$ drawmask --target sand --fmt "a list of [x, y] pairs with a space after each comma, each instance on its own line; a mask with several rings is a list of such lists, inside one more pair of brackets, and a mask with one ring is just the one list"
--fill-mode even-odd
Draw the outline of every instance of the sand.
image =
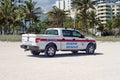
[[71, 54], [71, 52], [60, 52], [62, 51], [57, 52], [57, 55], [53, 58], [46, 58], [42, 52], [39, 56], [31, 56], [33, 55], [29, 52], [24, 52], [24, 50], [20, 48], [20, 46], [21, 42], [0, 42], [0, 80], [120, 80], [120, 42], [97, 42], [97, 47], [96, 54], [94, 55], [87, 55], [80, 52], [79, 54]]

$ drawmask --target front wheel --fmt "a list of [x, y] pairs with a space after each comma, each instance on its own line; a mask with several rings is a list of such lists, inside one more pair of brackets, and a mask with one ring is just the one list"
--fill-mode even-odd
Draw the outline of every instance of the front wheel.
[[95, 50], [95, 45], [93, 44], [89, 44], [86, 49], [86, 53], [89, 54], [94, 54]]
[[34, 55], [39, 55], [40, 53], [40, 51], [32, 51], [30, 52]]
[[56, 46], [50, 45], [46, 47], [45, 51], [45, 55], [49, 57], [54, 57], [56, 53], [56, 48], [54, 47]]

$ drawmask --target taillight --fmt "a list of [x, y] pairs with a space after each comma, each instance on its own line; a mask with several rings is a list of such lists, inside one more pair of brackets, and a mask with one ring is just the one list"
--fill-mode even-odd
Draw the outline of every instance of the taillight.
[[40, 41], [40, 38], [36, 38], [35, 41], [37, 43], [41, 42]]

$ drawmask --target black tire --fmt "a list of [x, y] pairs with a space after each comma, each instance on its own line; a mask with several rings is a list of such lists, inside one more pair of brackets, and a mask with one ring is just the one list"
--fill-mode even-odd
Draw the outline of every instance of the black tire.
[[48, 45], [45, 50], [45, 55], [48, 57], [54, 57], [56, 53], [56, 49], [55, 46], [51, 45]]
[[74, 52], [74, 54], [79, 52], [77, 51], [72, 51], [73, 54]]
[[40, 53], [40, 51], [32, 51], [30, 52], [34, 55], [39, 55]]
[[94, 54], [95, 50], [95, 45], [93, 44], [89, 44], [86, 49], [86, 54]]

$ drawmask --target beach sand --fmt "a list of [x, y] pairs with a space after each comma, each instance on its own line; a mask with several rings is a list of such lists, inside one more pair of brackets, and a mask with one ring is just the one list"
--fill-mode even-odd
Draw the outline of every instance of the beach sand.
[[24, 52], [24, 50], [20, 48], [21, 42], [0, 42], [0, 80], [120, 80], [120, 42], [97, 42], [97, 49], [95, 55], [87, 55], [81, 52], [77, 54], [73, 54], [70, 52], [63, 52], [59, 51], [55, 57], [51, 58], [45, 57], [43, 53], [42, 53], [38, 56], [31, 56], [33, 55], [29, 52]]

